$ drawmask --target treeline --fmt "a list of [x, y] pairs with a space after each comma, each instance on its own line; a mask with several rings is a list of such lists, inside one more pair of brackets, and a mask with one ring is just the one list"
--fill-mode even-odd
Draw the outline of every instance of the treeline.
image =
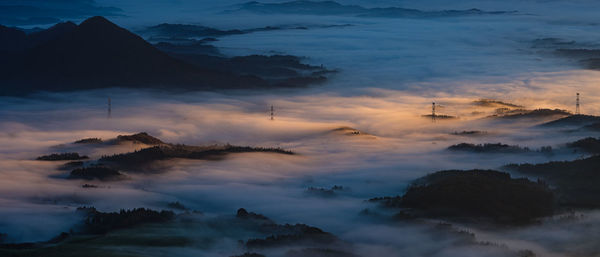
[[511, 164], [504, 166], [505, 169], [518, 172], [523, 174], [541, 177], [556, 187], [559, 203], [564, 206], [571, 207], [578, 207], [595, 208], [600, 207], [600, 171], [600, 156], [592, 156], [592, 157], [570, 161], [558, 161], [539, 164]]
[[528, 223], [538, 218], [553, 214], [555, 205], [554, 196], [548, 185], [541, 181], [533, 182], [526, 179], [514, 179], [507, 173], [490, 170], [448, 170], [431, 174], [417, 180], [411, 185], [403, 196], [376, 198], [371, 199], [372, 202], [378, 202], [389, 208], [405, 208], [404, 216], [425, 217], [444, 217], [473, 219], [474, 218], [486, 218], [498, 223], [511, 224], [521, 224]]
[[206, 160], [223, 158], [224, 155], [232, 153], [266, 152], [291, 155], [295, 153], [279, 148], [270, 148], [228, 145], [218, 146], [218, 145], [202, 147], [197, 146], [177, 145], [165, 144], [142, 149], [133, 152], [108, 156], [104, 156], [99, 159], [100, 162], [108, 163], [119, 166], [127, 167], [142, 166], [154, 161], [174, 158], [195, 159]]
[[85, 217], [83, 228], [83, 233], [88, 234], [103, 234], [118, 229], [130, 228], [136, 226], [149, 223], [159, 223], [171, 221], [175, 217], [175, 213], [171, 211], [156, 211], [149, 209], [139, 208], [128, 210], [121, 210], [118, 212], [110, 212], [106, 213], [97, 211], [94, 207], [79, 207], [77, 211], [84, 213]]
[[37, 157], [36, 160], [51, 161], [74, 160], [78, 160], [87, 159], [90, 157], [84, 155], [82, 156], [81, 156], [77, 153], [72, 152], [74, 153], [56, 153]]
[[71, 179], [81, 179], [90, 180], [97, 179], [105, 181], [113, 180], [117, 180], [126, 178], [126, 176], [117, 170], [108, 167], [100, 166], [93, 166], [87, 167], [79, 168], [72, 170], [68, 178]]

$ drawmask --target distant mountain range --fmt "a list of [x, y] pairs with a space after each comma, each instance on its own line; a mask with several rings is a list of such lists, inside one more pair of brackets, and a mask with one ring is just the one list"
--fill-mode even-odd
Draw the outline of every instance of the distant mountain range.
[[260, 32], [284, 30], [303, 30], [325, 28], [342, 28], [352, 26], [351, 24], [329, 24], [285, 25], [270, 26], [242, 29], [235, 29], [223, 30], [200, 25], [186, 24], [179, 24], [163, 23], [157, 25], [148, 27], [142, 30], [138, 31], [138, 33], [148, 39], [148, 41], [153, 42], [159, 40], [166, 41], [183, 40], [188, 40], [192, 38], [215, 38], [225, 36], [247, 34], [256, 32]]
[[402, 8], [398, 7], [368, 8], [357, 5], [344, 5], [334, 1], [313, 1], [299, 0], [280, 3], [262, 3], [255, 1], [245, 3], [239, 6], [236, 11], [246, 11], [267, 14], [294, 14], [317, 15], [344, 15], [366, 17], [410, 18], [447, 17], [459, 16], [478, 15], [505, 14], [515, 12], [500, 11], [488, 12], [477, 9], [457, 10], [423, 11], [415, 9]]
[[225, 30], [221, 30], [213, 28], [198, 25], [184, 24], [175, 24], [164, 23], [149, 27], [141, 31], [142, 33], [147, 34], [152, 38], [159, 38], [163, 37], [178, 38], [203, 37], [215, 37], [231, 35], [236, 35], [243, 34], [260, 31], [264, 31], [277, 30], [282, 29], [278, 27], [268, 27], [252, 29], [247, 29], [243, 30], [239, 29]]
[[102, 17], [97, 16], [88, 19], [78, 25], [70, 22], [60, 23], [46, 30], [28, 34], [17, 29], [0, 26], [0, 65], [0, 95], [17, 95], [40, 91], [57, 91], [91, 89], [110, 87], [153, 88], [176, 90], [242, 89], [304, 86], [314, 80], [289, 80], [295, 83], [276, 82], [270, 81], [251, 74], [237, 74], [223, 70], [212, 69], [192, 64], [161, 51], [138, 36], [116, 25]]
[[94, 0], [2, 0], [0, 3], [0, 24], [15, 26], [53, 24], [65, 19], [80, 19], [96, 15], [111, 16], [121, 15], [122, 10], [118, 8], [98, 5]]

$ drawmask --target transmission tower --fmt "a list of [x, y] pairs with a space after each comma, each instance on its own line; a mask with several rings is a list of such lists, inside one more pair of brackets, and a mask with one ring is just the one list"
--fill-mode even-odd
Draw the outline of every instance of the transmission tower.
[[435, 122], [436, 120], [436, 115], [435, 111], [436, 107], [435, 102], [432, 102], [432, 112], [431, 117], [432, 115], [432, 121]]
[[580, 93], [576, 93], [576, 111], [575, 111], [578, 116], [580, 113]]
[[108, 97], [108, 103], [107, 101], [108, 109], [107, 118], [111, 118], [112, 107], [111, 104], [111, 99], [112, 98]]
[[274, 109], [273, 105], [271, 105], [270, 110], [270, 120], [274, 120]]

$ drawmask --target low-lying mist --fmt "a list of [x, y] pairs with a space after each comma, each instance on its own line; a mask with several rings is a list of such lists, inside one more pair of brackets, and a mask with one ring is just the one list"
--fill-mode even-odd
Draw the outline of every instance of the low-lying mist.
[[[363, 254], [386, 252], [392, 256], [419, 255], [432, 250], [442, 257], [466, 250], [438, 244], [407, 250], [414, 238], [434, 236], [429, 225], [406, 225], [394, 226], [378, 224], [360, 215], [362, 209], [375, 207], [364, 200], [378, 196], [401, 195], [412, 180], [432, 172], [447, 169], [497, 168], [508, 163], [539, 162], [576, 158], [580, 156], [567, 151], [549, 155], [535, 152], [523, 154], [482, 154], [446, 151], [447, 146], [463, 142], [476, 143], [500, 142], [534, 149], [548, 145], [559, 149], [563, 144], [585, 137], [585, 132], [564, 133], [560, 130], [548, 130], [534, 127], [552, 118], [503, 120], [489, 116], [496, 113], [496, 106], [482, 106], [474, 102], [480, 99], [446, 94], [435, 98], [413, 95], [400, 91], [376, 89], [366, 90], [364, 94], [350, 96], [332, 93], [261, 95], [228, 95], [216, 93], [197, 93], [184, 96], [137, 92], [116, 89], [89, 92], [43, 95], [25, 101], [7, 98], [3, 102], [0, 140], [3, 145], [0, 190], [2, 197], [0, 210], [7, 218], [0, 226], [13, 242], [41, 240], [74, 226], [73, 210], [80, 206], [93, 206], [105, 212], [136, 207], [165, 208], [167, 203], [178, 201], [188, 208], [201, 211], [207, 215], [227, 215], [242, 207], [264, 214], [281, 223], [305, 223], [316, 226], [357, 244]], [[35, 157], [56, 152], [77, 152], [96, 158], [109, 154], [133, 151], [141, 147], [134, 145], [100, 147], [72, 145], [74, 141], [85, 138], [108, 138], [144, 131], [167, 142], [193, 145], [224, 144], [277, 147], [293, 151], [297, 155], [283, 156], [266, 153], [248, 153], [231, 155], [220, 161], [172, 160], [161, 161], [157, 165], [165, 170], [157, 174], [130, 174], [131, 179], [117, 182], [82, 181], [61, 179], [68, 171], [56, 170], [61, 163], [34, 161]], [[549, 95], [543, 100], [524, 99], [514, 102], [528, 109], [541, 108], [568, 108], [567, 104], [548, 105], [549, 99], [562, 97]], [[336, 185], [349, 189], [330, 197], [307, 194], [308, 187], [330, 188]], [[453, 120], [433, 120], [423, 116], [431, 111], [430, 100], [438, 104], [437, 113], [458, 116]], [[500, 256], [529, 247], [507, 244], [510, 250], [500, 248], [492, 256]], [[379, 238], [409, 233], [414, 235], [412, 240], [389, 241]], [[49, 227], [29, 221], [27, 217], [48, 219]], [[461, 135], [457, 132], [474, 130], [486, 132], [478, 136]], [[112, 106], [111, 118], [107, 117], [106, 96], [111, 96]], [[504, 244], [504, 234], [486, 231], [498, 237], [495, 243]], [[481, 245], [470, 245], [468, 250], [480, 254]], [[99, 188], [82, 188], [83, 183], [92, 183]], [[274, 106], [274, 120], [270, 120], [270, 105]], [[543, 226], [532, 231], [544, 233]], [[454, 237], [447, 235], [450, 246]]]

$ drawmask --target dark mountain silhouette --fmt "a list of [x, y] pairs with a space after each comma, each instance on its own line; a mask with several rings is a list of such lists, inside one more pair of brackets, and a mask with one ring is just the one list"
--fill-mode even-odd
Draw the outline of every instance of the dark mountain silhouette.
[[5, 54], [14, 55], [23, 51], [45, 43], [54, 39], [77, 28], [77, 25], [71, 22], [62, 22], [64, 23], [59, 23], [45, 30], [35, 31], [28, 34], [23, 30], [16, 28], [11, 28], [0, 25], [0, 52], [5, 52]]
[[373, 202], [380, 202], [383, 206], [391, 208], [403, 208], [404, 212], [400, 214], [417, 217], [443, 217], [467, 219], [476, 218], [487, 218], [499, 223], [508, 224], [520, 224], [527, 223], [541, 217], [552, 215], [554, 211], [554, 195], [547, 185], [541, 182], [533, 182], [523, 178], [513, 178], [507, 173], [490, 170], [449, 170], [433, 173], [414, 181], [403, 196], [376, 198], [369, 200]]
[[68, 33], [73, 31], [78, 27], [74, 22], [67, 22], [59, 23], [45, 30], [34, 32], [28, 35], [28, 39], [29, 43], [26, 47], [32, 47], [49, 41], [55, 39], [63, 34]]
[[98, 144], [103, 142], [102, 139], [98, 138], [85, 138], [83, 139], [78, 140], [74, 142], [72, 143], [74, 144]]
[[85, 234], [104, 234], [114, 230], [130, 228], [144, 224], [151, 223], [165, 223], [175, 219], [175, 213], [166, 210], [158, 211], [142, 208], [138, 208], [127, 210], [122, 209], [118, 212], [102, 212], [98, 211], [93, 207], [81, 207], [77, 209], [77, 211], [83, 213], [85, 216], [84, 224], [80, 233]]
[[596, 155], [588, 158], [569, 161], [558, 161], [536, 164], [511, 164], [504, 166], [504, 169], [518, 172], [527, 175], [541, 177], [554, 187], [560, 204], [567, 207], [596, 208], [600, 207], [600, 189], [598, 185], [600, 181], [600, 156]]
[[145, 132], [135, 134], [131, 135], [121, 135], [117, 136], [117, 140], [116, 138], [117, 143], [125, 142], [127, 141], [135, 143], [140, 143], [150, 145], [159, 145], [164, 144], [164, 142], [157, 138], [152, 136]]
[[575, 114], [577, 115], [572, 115], [559, 119], [545, 123], [540, 125], [542, 127], [555, 127], [576, 126], [585, 126], [600, 122], [600, 117], [598, 116], [587, 115], [579, 114]]
[[117, 170], [101, 166], [91, 166], [93, 167], [80, 168], [74, 169], [69, 175], [68, 179], [80, 179], [91, 180], [98, 179], [104, 181], [114, 181], [119, 180], [126, 179], [126, 176], [121, 173]]
[[496, 114], [488, 117], [494, 118], [511, 119], [545, 119], [554, 117], [567, 116], [572, 114], [566, 110], [556, 109], [537, 109], [533, 110], [519, 109], [506, 110], [506, 109], [501, 108], [496, 110]]
[[591, 137], [586, 137], [588, 138], [581, 139], [567, 144], [567, 147], [593, 154], [600, 154], [600, 139], [595, 138]]
[[486, 131], [470, 130], [468, 131], [465, 130], [461, 131], [455, 131], [449, 134], [452, 134], [450, 135], [463, 136], [480, 136], [488, 134], [488, 132]]
[[[220, 160], [230, 154], [241, 153], [270, 153], [290, 155], [294, 155], [294, 152], [280, 148], [264, 147], [237, 146], [228, 144], [222, 145], [215, 145], [197, 146], [167, 143], [144, 132], [128, 135], [119, 135], [117, 138], [104, 141], [98, 138], [88, 138], [76, 141], [75, 144], [89, 144], [90, 147], [100, 147], [126, 143], [141, 144], [150, 146], [132, 152], [109, 155], [105, 155], [92, 163], [101, 165], [99, 166], [89, 166], [81, 169], [77, 172], [71, 172], [71, 178], [82, 178], [91, 179], [96, 178], [103, 179], [121, 175], [117, 170], [122, 170], [132, 172], [154, 172], [163, 170], [157, 167], [155, 161], [175, 159], [210, 160]], [[52, 160], [60, 159], [65, 161], [68, 156], [72, 160], [78, 160], [83, 157], [73, 154], [54, 155], [39, 157]], [[69, 165], [74, 168], [79, 168], [84, 163]]]
[[532, 41], [532, 48], [538, 49], [540, 54], [543, 54], [567, 59], [573, 63], [577, 63], [581, 67], [592, 70], [600, 70], [600, 49], [596, 48], [597, 46], [593, 44], [566, 39], [558, 38], [541, 38]]
[[261, 254], [255, 253], [245, 252], [247, 253], [245, 253], [241, 255], [229, 256], [232, 257], [266, 257], [266, 256]]
[[110, 167], [123, 169], [131, 171], [136, 171], [152, 169], [151, 164], [155, 161], [172, 159], [176, 158], [202, 160], [218, 160], [222, 159], [227, 155], [233, 153], [251, 153], [256, 152], [292, 155], [295, 153], [279, 148], [269, 148], [242, 146], [225, 145], [199, 146], [178, 145], [168, 144], [161, 144], [151, 147], [142, 149], [138, 151], [108, 156], [104, 156], [97, 161]]
[[80, 155], [77, 153], [61, 153], [57, 154], [55, 153], [53, 154], [41, 156], [36, 158], [36, 160], [51, 161], [75, 160], [77, 160], [88, 159], [89, 157], [84, 155]]
[[[48, 30], [25, 35], [9, 28], [1, 27], [0, 38], [7, 39], [0, 43], [1, 48], [11, 50], [0, 62], [0, 82], [4, 85], [0, 90], [0, 95], [12, 95], [25, 94], [37, 91], [57, 91], [91, 89], [109, 87], [149, 88], [193, 90], [267, 88], [275, 86], [303, 86], [295, 83], [271, 83], [258, 77], [249, 75], [238, 75], [223, 71], [218, 71], [197, 66], [175, 58], [159, 50], [136, 35], [116, 25], [104, 18], [98, 16], [87, 19], [76, 27], [71, 23], [60, 23]], [[18, 46], [25, 48], [18, 50]]]
[[472, 144], [468, 143], [459, 143], [461, 144], [456, 144], [448, 147], [447, 150], [452, 151], [460, 151], [478, 153], [524, 153], [532, 151], [528, 147], [521, 147], [517, 145], [510, 145], [499, 143]]
[[0, 53], [11, 51], [18, 49], [22, 49], [25, 44], [26, 40], [26, 33], [18, 29], [4, 26], [0, 25]]

